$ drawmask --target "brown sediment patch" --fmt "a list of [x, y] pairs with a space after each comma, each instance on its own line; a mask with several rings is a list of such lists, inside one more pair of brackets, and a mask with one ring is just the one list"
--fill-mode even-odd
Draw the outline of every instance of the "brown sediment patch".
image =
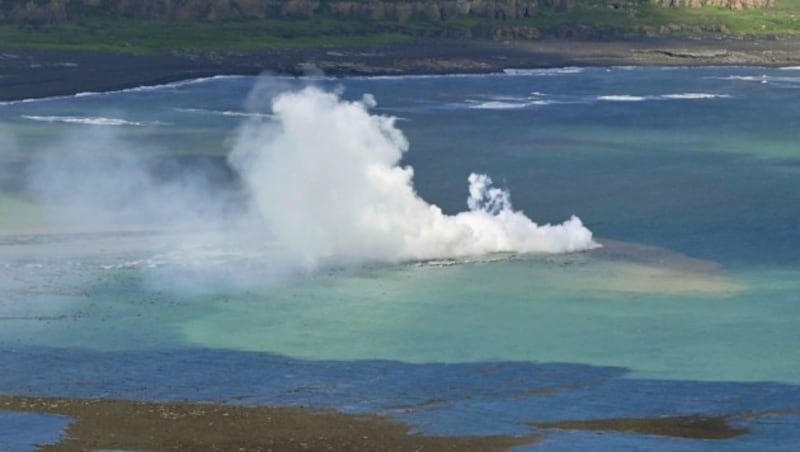
[[698, 439], [730, 439], [746, 434], [749, 429], [742, 427], [732, 427], [730, 416], [712, 416], [695, 415], [691, 416], [670, 416], [651, 418], [624, 418], [556, 421], [552, 422], [535, 422], [528, 424], [534, 427], [577, 430], [614, 431], [632, 433]]
[[604, 247], [592, 251], [593, 255], [601, 256], [609, 260], [622, 261], [651, 266], [709, 274], [723, 272], [723, 267], [717, 262], [691, 257], [681, 253], [663, 248], [642, 244], [610, 239], [599, 239]]
[[661, 248], [609, 239], [601, 239], [602, 247], [591, 254], [613, 264], [603, 276], [601, 280], [593, 283], [606, 291], [648, 294], [670, 294], [733, 295], [746, 289], [746, 285], [730, 277], [722, 266], [716, 262], [690, 257], [680, 253]]
[[725, 296], [737, 294], [746, 289], [743, 284], [722, 273], [709, 273], [695, 272], [655, 266], [619, 263], [615, 268], [613, 276], [606, 279], [600, 285], [605, 291], [644, 294], [655, 294], [678, 295], [688, 294]]
[[39, 447], [44, 451], [76, 451], [106, 449], [176, 450], [264, 450], [284, 451], [307, 450], [390, 451], [423, 450], [432, 451], [497, 451], [535, 442], [537, 436], [443, 437], [409, 433], [410, 427], [379, 416], [342, 414], [338, 412], [286, 407], [254, 407], [218, 404], [190, 403], [164, 403], [110, 400], [11, 396], [0, 396], [0, 409], [65, 415], [77, 419], [67, 429], [61, 443]]

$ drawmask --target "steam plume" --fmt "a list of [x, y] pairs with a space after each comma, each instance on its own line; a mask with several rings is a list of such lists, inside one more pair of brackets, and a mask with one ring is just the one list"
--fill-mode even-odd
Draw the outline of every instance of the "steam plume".
[[395, 118], [369, 113], [375, 102], [369, 94], [360, 101], [351, 102], [313, 86], [300, 90], [283, 92], [272, 100], [273, 120], [254, 118], [243, 125], [238, 132], [230, 161], [243, 177], [255, 207], [279, 242], [310, 267], [326, 263], [347, 263], [371, 261], [391, 262], [463, 257], [497, 252], [558, 253], [589, 249], [598, 246], [592, 239], [592, 234], [575, 215], [560, 225], [538, 225], [521, 212], [513, 210], [508, 192], [494, 187], [489, 176], [474, 174], [469, 176], [468, 211], [446, 216], [439, 207], [420, 198], [413, 188], [413, 168], [398, 165], [409, 145], [403, 133], [395, 127]]

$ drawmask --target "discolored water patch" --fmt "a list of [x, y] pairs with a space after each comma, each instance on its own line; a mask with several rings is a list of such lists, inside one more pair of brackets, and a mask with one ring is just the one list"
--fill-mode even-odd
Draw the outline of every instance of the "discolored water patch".
[[633, 294], [656, 294], [676, 296], [687, 295], [711, 295], [731, 296], [743, 291], [748, 287], [727, 273], [723, 266], [716, 262], [692, 257], [668, 249], [608, 239], [602, 239], [603, 247], [593, 252], [592, 256], [600, 261], [604, 266], [600, 269], [601, 278], [589, 280], [590, 284], [586, 289]]

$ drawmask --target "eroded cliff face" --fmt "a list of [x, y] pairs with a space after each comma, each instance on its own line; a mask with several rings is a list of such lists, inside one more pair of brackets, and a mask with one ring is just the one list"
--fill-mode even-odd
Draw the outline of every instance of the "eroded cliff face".
[[651, 0], [657, 5], [665, 7], [679, 7], [696, 8], [710, 6], [720, 7], [735, 10], [764, 8], [773, 6], [774, 0]]
[[[556, 11], [565, 12], [574, 8], [577, 0], [0, 0], [0, 21], [18, 23], [55, 23], [80, 19], [87, 16], [122, 17], [165, 21], [176, 20], [206, 20], [284, 18], [310, 18], [321, 16], [362, 20], [374, 20], [405, 24], [413, 20], [422, 20], [430, 22], [442, 22], [460, 16], [470, 16], [503, 21], [532, 17], [544, 11]], [[689, 7], [717, 6], [731, 9], [762, 8], [772, 6], [773, 0], [646, 0], [664, 7]], [[587, 0], [592, 3], [615, 8], [635, 7], [638, 0]], [[529, 30], [512, 30], [503, 32], [522, 35], [535, 33]]]

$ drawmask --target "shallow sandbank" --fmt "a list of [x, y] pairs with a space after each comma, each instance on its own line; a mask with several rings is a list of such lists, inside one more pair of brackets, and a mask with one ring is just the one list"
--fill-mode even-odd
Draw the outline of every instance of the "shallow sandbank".
[[345, 414], [333, 411], [320, 411], [302, 408], [272, 407], [253, 407], [221, 404], [140, 402], [134, 401], [10, 396], [0, 396], [0, 409], [65, 415], [77, 419], [67, 429], [60, 443], [53, 445], [43, 445], [40, 450], [52, 451], [107, 450], [113, 449], [138, 450], [263, 450], [286, 451], [302, 450], [397, 451], [421, 450], [432, 451], [492, 451], [507, 450], [514, 446], [533, 443], [537, 438], [533, 435], [521, 438], [508, 436], [477, 437], [440, 437], [409, 433], [410, 427], [377, 416]]

